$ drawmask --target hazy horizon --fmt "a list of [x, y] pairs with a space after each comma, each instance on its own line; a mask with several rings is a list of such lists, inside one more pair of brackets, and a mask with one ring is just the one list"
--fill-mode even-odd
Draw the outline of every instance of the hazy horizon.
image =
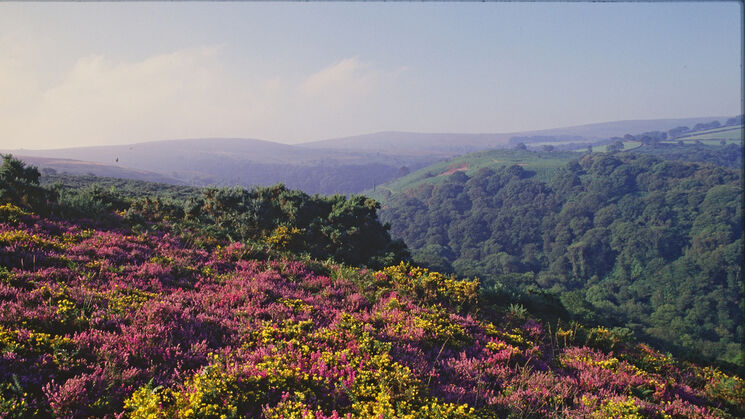
[[195, 137], [150, 139], [138, 141], [104, 144], [75, 145], [67, 146], [44, 148], [36, 148], [20, 147], [13, 149], [5, 147], [0, 150], [13, 150], [42, 151], [59, 149], [93, 147], [98, 146], [124, 146], [138, 144], [174, 141], [203, 140], [242, 140], [268, 142], [285, 145], [300, 145], [344, 138], [364, 137], [364, 136], [388, 133], [430, 134], [433, 135], [443, 134], [490, 135], [517, 135], [537, 133], [568, 128], [607, 124], [638, 121], [678, 120], [693, 119], [709, 119], [714, 120], [738, 116], [736, 115], [714, 115], [710, 116], [698, 116], [675, 118], [647, 119], [593, 122], [584, 124], [565, 126], [560, 126], [543, 129], [508, 132], [443, 132], [439, 133], [433, 132], [424, 132], [391, 130], [361, 133], [340, 137], [317, 139], [289, 143], [258, 138], [240, 137], [219, 137], [215, 136]]
[[291, 144], [388, 131], [473, 133], [515, 133], [614, 121], [737, 115], [742, 113], [742, 7], [739, 2], [673, 3], [114, 3], [0, 3], [0, 149], [44, 149], [99, 145], [116, 145], [182, 138], [248, 138]]

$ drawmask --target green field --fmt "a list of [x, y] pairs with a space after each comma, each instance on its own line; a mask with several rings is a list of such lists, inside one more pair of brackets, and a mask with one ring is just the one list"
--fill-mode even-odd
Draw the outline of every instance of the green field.
[[[623, 151], [627, 151], [632, 150], [641, 146], [641, 142], [635, 141], [623, 141], [624, 147]], [[598, 146], [592, 146], [593, 152], [606, 152], [608, 145], [600, 145]], [[588, 149], [585, 147], [579, 148], [573, 151], [580, 152], [584, 152]]]
[[384, 203], [389, 194], [411, 189], [423, 184], [436, 184], [444, 182], [450, 174], [460, 170], [470, 176], [481, 168], [488, 167], [494, 168], [510, 165], [519, 165], [528, 170], [536, 172], [536, 178], [545, 181], [549, 180], [555, 170], [575, 158], [579, 157], [582, 153], [570, 152], [550, 152], [507, 149], [496, 149], [459, 156], [454, 158], [431, 165], [389, 183], [377, 186], [374, 191], [370, 190], [362, 192]]
[[696, 141], [700, 141], [703, 145], [712, 145], [716, 146], [720, 145], [723, 139], [727, 144], [742, 144], [742, 139], [728, 139], [730, 138], [722, 139], [713, 139], [710, 137], [706, 138], [696, 139], [690, 139], [688, 138], [671, 141], [666, 141], [666, 143], [676, 143], [679, 141], [683, 141], [683, 143], [690, 144]]
[[683, 141], [708, 140], [716, 141], [717, 145], [722, 140], [739, 143], [743, 142], [743, 126], [737, 126], [735, 127], [714, 129], [714, 130], [703, 131], [699, 133], [694, 133], [688, 136], [676, 138], [675, 141], [679, 140]]

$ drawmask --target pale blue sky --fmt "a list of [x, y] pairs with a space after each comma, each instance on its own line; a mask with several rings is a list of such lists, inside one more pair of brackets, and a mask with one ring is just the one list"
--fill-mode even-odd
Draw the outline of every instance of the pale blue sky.
[[434, 132], [511, 132], [616, 120], [741, 114], [742, 77], [741, 10], [740, 2], [628, 3], [113, 3], [0, 3], [0, 148], [39, 148], [122, 143], [173, 138], [231, 136], [292, 143], [387, 130]]

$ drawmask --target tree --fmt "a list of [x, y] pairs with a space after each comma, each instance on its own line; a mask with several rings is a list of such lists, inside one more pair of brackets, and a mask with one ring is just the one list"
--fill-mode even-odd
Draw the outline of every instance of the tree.
[[714, 129], [721, 127], [721, 123], [720, 122], [716, 120], [708, 123], [701, 123], [697, 124], [693, 127], [693, 131], [701, 131], [705, 130]]
[[607, 146], [606, 149], [608, 152], [612, 153], [620, 151], [624, 149], [624, 142], [619, 140]]
[[35, 166], [26, 166], [24, 162], [10, 155], [2, 155], [3, 162], [0, 168], [0, 203], [11, 203], [26, 208], [39, 210], [46, 202], [46, 191], [39, 186], [39, 180], [40, 174], [38, 170]]
[[727, 119], [725, 126], [740, 125], [744, 124], [743, 123], [743, 115], [739, 115], [732, 118]]
[[656, 144], [667, 139], [667, 133], [658, 131], [649, 131], [651, 132], [646, 132], [639, 135], [639, 139], [643, 144], [647, 145], [651, 145]]
[[680, 126], [669, 130], [668, 133], [669, 138], [673, 139], [678, 137], [683, 134], [690, 131], [689, 127], [684, 126]]

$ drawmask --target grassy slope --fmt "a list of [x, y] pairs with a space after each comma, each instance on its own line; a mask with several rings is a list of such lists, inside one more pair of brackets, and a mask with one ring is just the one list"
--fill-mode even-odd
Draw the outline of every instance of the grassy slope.
[[36, 166], [41, 169], [52, 169], [58, 173], [66, 173], [80, 175], [87, 175], [91, 174], [96, 176], [137, 180], [173, 184], [184, 184], [181, 180], [160, 172], [122, 167], [112, 160], [111, 164], [92, 161], [88, 161], [60, 158], [37, 157], [13, 154], [15, 157], [24, 161], [25, 163]]
[[445, 180], [449, 174], [459, 171], [463, 171], [470, 176], [481, 168], [490, 167], [492, 168], [518, 164], [528, 170], [535, 171], [539, 179], [548, 180], [552, 172], [582, 154], [573, 152], [545, 152], [508, 149], [496, 149], [463, 155], [425, 167], [397, 180], [377, 187], [375, 191], [369, 190], [362, 192], [384, 202], [389, 193], [395, 193], [410, 189], [426, 183], [436, 184]]
[[702, 140], [717, 140], [717, 142], [722, 139], [727, 140], [731, 140], [734, 142], [743, 142], [743, 126], [736, 126], [734, 127], [730, 127], [720, 128], [694, 133], [676, 138], [675, 140], [689, 141]]
[[40, 179], [41, 186], [50, 186], [56, 184], [60, 186], [64, 189], [78, 189], [97, 185], [104, 189], [117, 191], [129, 197], [136, 198], [160, 196], [166, 196], [174, 198], [183, 199], [201, 195], [201, 188], [140, 180], [127, 179], [86, 175], [54, 174], [43, 174]]
[[[640, 147], [643, 143], [636, 141], [623, 141], [624, 147], [623, 151], [629, 151]], [[608, 145], [603, 145], [599, 146], [593, 146], [593, 152], [606, 152]], [[582, 152], [586, 151], [586, 147], [582, 148], [579, 148], [573, 151]]]

